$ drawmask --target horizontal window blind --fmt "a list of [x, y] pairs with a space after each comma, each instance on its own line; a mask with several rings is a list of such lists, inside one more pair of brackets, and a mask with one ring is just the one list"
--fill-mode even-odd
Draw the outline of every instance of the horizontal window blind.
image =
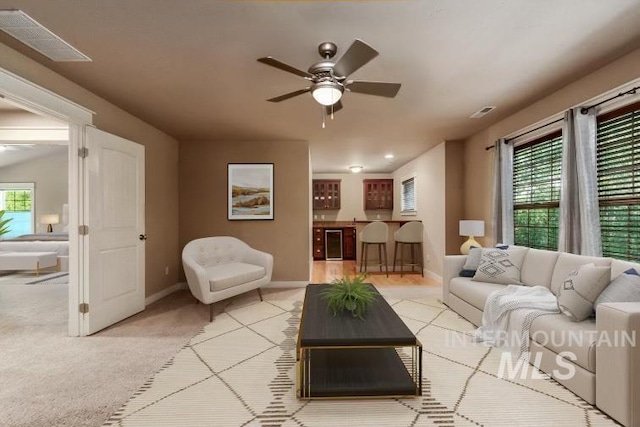
[[598, 190], [599, 196], [601, 231], [604, 256], [640, 262], [640, 104], [636, 104], [600, 117], [598, 121], [597, 144]]
[[402, 181], [402, 202], [401, 200], [402, 208], [402, 212], [416, 212], [415, 191], [415, 178], [413, 177], [406, 180]]
[[542, 249], [557, 250], [559, 198], [560, 192], [562, 145], [562, 137], [560, 132], [556, 132], [514, 148], [513, 192], [514, 204], [514, 244]]

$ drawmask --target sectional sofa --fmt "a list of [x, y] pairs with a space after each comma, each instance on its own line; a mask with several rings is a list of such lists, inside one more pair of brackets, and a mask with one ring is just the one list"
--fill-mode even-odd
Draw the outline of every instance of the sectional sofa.
[[[531, 325], [529, 342], [532, 362], [537, 354], [541, 354], [540, 369], [588, 402], [595, 405], [619, 422], [626, 426], [640, 426], [640, 302], [605, 302], [597, 305], [595, 315], [581, 321], [575, 321], [563, 313], [544, 315], [536, 318]], [[520, 284], [527, 286], [544, 286], [557, 296], [571, 275], [584, 265], [603, 267], [609, 267], [607, 280], [611, 281], [633, 268], [640, 273], [640, 264], [605, 258], [592, 257], [542, 250], [514, 247], [503, 250], [510, 251], [524, 251], [519, 268]], [[444, 304], [477, 326], [481, 325], [486, 300], [493, 291], [504, 289], [506, 284], [479, 281], [477, 277], [460, 277], [468, 260], [466, 255], [445, 256], [444, 264], [443, 293]], [[575, 373], [569, 378], [554, 375], [554, 371], [566, 373], [568, 364], [574, 367]], [[542, 339], [554, 334], [559, 337], [571, 335], [574, 339]], [[560, 353], [576, 355], [574, 357], [563, 357]], [[599, 289], [591, 294], [601, 294]], [[621, 339], [614, 343], [616, 337]]]

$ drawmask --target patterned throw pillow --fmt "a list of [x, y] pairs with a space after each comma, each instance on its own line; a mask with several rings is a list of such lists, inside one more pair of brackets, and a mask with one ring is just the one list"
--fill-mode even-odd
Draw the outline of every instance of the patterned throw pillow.
[[521, 268], [527, 249], [507, 249], [489, 248], [482, 250], [480, 262], [477, 270], [472, 280], [486, 282], [502, 284], [522, 284], [520, 278]]
[[600, 266], [595, 266], [592, 262], [581, 266], [575, 271], [568, 274], [560, 287], [558, 297], [558, 306], [561, 312], [566, 315], [573, 321], [578, 322], [584, 320], [593, 314], [594, 303], [603, 290], [608, 286], [610, 278], [610, 267]]
[[629, 269], [618, 276], [605, 288], [597, 298], [594, 304], [594, 310], [598, 304], [612, 302], [640, 302], [640, 275], [633, 269]]

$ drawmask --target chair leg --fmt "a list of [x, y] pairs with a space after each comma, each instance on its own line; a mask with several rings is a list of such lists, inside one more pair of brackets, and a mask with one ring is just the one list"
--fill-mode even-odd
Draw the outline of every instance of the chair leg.
[[396, 257], [398, 245], [398, 243], [396, 240], [394, 247], [393, 261], [393, 265], [392, 272], [395, 273], [396, 261]]
[[403, 277], [404, 265], [404, 243], [401, 243], [400, 246], [400, 272], [401, 278]]
[[387, 252], [386, 243], [384, 243], [382, 244], [383, 248], [384, 258], [384, 263], [386, 275], [387, 279], [389, 276], [388, 267]]
[[419, 244], [419, 247], [420, 265], [422, 277], [424, 277], [424, 263], [423, 246], [421, 241]]
[[413, 273], [416, 260], [415, 256], [415, 252], [414, 250], [415, 246], [412, 242], [410, 246], [411, 254], [411, 272]]
[[260, 301], [264, 301], [263, 298], [262, 293], [260, 288], [257, 288], [258, 293], [260, 298]]
[[378, 248], [378, 253], [379, 269], [381, 273], [382, 271], [382, 244], [379, 243], [377, 244]]
[[361, 244], [360, 267], [359, 272], [363, 272], [364, 258], [366, 253], [365, 250], [365, 244], [363, 241]]
[[210, 312], [210, 322], [212, 322], [214, 318], [214, 315], [213, 304], [209, 304]]

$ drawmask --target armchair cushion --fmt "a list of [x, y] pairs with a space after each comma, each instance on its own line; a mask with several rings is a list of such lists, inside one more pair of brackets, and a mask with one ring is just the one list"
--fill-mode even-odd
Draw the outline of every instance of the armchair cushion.
[[240, 262], [233, 262], [235, 263], [221, 264], [213, 267], [205, 268], [209, 282], [211, 292], [223, 290], [231, 287], [263, 278], [266, 274], [264, 267]]

